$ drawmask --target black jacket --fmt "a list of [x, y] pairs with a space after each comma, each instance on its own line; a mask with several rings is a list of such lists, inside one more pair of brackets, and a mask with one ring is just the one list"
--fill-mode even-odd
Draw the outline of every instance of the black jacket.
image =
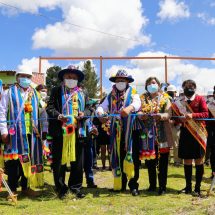
[[51, 93], [47, 106], [46, 110], [48, 115], [48, 118], [52, 118], [50, 119], [49, 120], [49, 134], [52, 136], [58, 136], [62, 135], [62, 125], [60, 121], [59, 122], [58, 117], [62, 112], [62, 105], [61, 90], [61, 86], [59, 87], [54, 87], [51, 92]]
[[61, 121], [58, 120], [58, 117], [61, 113], [62, 115], [62, 95], [61, 90], [62, 92], [62, 87], [60, 86], [58, 87], [54, 87], [51, 92], [51, 93], [47, 106], [46, 110], [49, 118], [52, 118], [50, 119], [49, 120], [49, 134], [54, 137], [55, 136], [61, 136], [62, 134], [62, 125]]

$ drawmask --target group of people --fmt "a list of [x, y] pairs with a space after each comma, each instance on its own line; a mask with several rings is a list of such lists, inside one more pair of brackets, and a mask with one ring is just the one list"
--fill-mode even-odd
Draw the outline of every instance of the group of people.
[[[133, 196], [139, 195], [139, 187], [138, 183], [141, 160], [145, 161], [148, 171], [149, 185], [148, 192], [154, 192], [157, 188], [157, 176], [158, 178], [158, 194], [162, 196], [166, 191], [170, 148], [175, 145], [178, 150], [178, 162], [184, 161], [184, 172], [187, 186], [179, 192], [188, 194], [192, 192], [192, 164], [194, 159], [196, 171], [196, 182], [194, 190], [196, 195], [200, 195], [200, 190], [204, 169], [204, 158], [207, 141], [211, 148], [211, 163], [213, 175], [215, 172], [215, 128], [213, 120], [208, 121], [206, 130], [205, 118], [215, 118], [215, 91], [206, 104], [204, 97], [196, 94], [196, 83], [192, 80], [185, 80], [182, 85], [183, 91], [180, 96], [176, 98], [176, 90], [173, 85], [168, 86], [166, 91], [162, 91], [160, 81], [155, 77], [149, 77], [145, 82], [145, 92], [140, 96], [131, 84], [135, 79], [124, 70], [120, 70], [109, 79], [113, 84], [111, 92], [102, 100], [95, 110], [89, 107], [84, 89], [80, 85], [84, 78], [84, 73], [75, 67], [71, 66], [58, 72], [58, 77], [61, 82], [60, 86], [54, 87], [46, 104], [45, 99], [47, 92], [46, 87], [32, 88], [31, 83], [32, 74], [25, 71], [16, 73], [17, 82], [1, 95], [0, 110], [0, 128], [5, 169], [8, 176], [8, 184], [13, 193], [16, 194], [19, 178], [23, 194], [34, 195], [35, 193], [31, 188], [43, 186], [43, 174], [44, 170], [43, 161], [44, 141], [48, 140], [47, 136], [51, 137], [52, 142], [51, 146], [53, 174], [56, 191], [59, 197], [63, 198], [69, 191], [73, 193], [80, 199], [86, 195], [82, 192], [83, 170], [85, 174], [88, 188], [96, 188], [92, 170], [93, 164], [92, 147], [95, 139], [99, 142], [103, 142], [101, 149], [103, 168], [105, 165], [106, 145], [109, 145], [108, 149], [110, 157], [110, 166], [113, 173], [113, 187], [112, 192], [124, 192], [128, 186]], [[70, 172], [68, 184], [65, 180], [68, 165]]]

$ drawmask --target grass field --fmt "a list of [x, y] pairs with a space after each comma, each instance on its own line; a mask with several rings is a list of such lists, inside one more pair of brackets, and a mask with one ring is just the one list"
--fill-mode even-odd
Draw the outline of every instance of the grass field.
[[[163, 196], [158, 196], [157, 193], [149, 194], [146, 190], [148, 186], [148, 175], [146, 169], [144, 168], [140, 170], [139, 188], [140, 192], [140, 196], [134, 197], [128, 191], [125, 193], [112, 193], [108, 191], [108, 188], [112, 188], [112, 173], [109, 171], [95, 171], [95, 181], [98, 186], [98, 189], [83, 189], [88, 194], [84, 199], [78, 200], [70, 193], [65, 200], [59, 200], [56, 196], [53, 189], [53, 181], [52, 174], [48, 170], [48, 166], [45, 176], [46, 185], [40, 197], [34, 199], [30, 199], [25, 197], [19, 196], [18, 206], [14, 206], [5, 200], [7, 194], [4, 188], [0, 195], [0, 215], [17, 214], [32, 214], [30, 215], [39, 214], [52, 214], [50, 215], [59, 214], [99, 214], [97, 215], [106, 214], [175, 214], [179, 215], [194, 214], [215, 214], [215, 198], [213, 194], [209, 197], [201, 198], [194, 197], [190, 195], [186, 195], [182, 194], [178, 195], [177, 191], [183, 188], [185, 184], [183, 174], [183, 167], [178, 168], [170, 165], [169, 167], [167, 191], [167, 194]], [[202, 186], [203, 194], [205, 194], [211, 183], [210, 176], [210, 169], [206, 167]], [[193, 177], [195, 172], [193, 168]], [[84, 185], [86, 187], [85, 182]]]

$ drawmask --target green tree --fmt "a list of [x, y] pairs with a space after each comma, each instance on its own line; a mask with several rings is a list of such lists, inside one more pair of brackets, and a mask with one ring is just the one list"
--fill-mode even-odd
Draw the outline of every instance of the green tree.
[[81, 85], [82, 85], [86, 93], [89, 98], [96, 98], [98, 97], [99, 87], [98, 85], [99, 81], [98, 77], [95, 71], [94, 67], [92, 67], [91, 62], [91, 61], [87, 60], [84, 64], [83, 72], [85, 76], [85, 78]]
[[62, 68], [58, 66], [55, 66], [51, 67], [48, 69], [47, 70], [46, 85], [48, 89], [48, 93], [50, 94], [52, 88], [56, 86], [59, 86], [60, 84], [60, 82], [58, 78], [58, 73], [61, 69]]

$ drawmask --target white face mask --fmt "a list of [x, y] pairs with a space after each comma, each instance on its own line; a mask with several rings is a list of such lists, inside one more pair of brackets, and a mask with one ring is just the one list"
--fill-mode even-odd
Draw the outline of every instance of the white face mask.
[[47, 95], [47, 93], [45, 92], [40, 92], [40, 94], [42, 99], [46, 99]]
[[65, 79], [64, 82], [67, 87], [71, 89], [71, 88], [75, 88], [77, 86], [78, 80], [70, 79]]
[[120, 82], [116, 83], [116, 88], [120, 91], [126, 90], [125, 89], [127, 85], [127, 83], [125, 82]]

